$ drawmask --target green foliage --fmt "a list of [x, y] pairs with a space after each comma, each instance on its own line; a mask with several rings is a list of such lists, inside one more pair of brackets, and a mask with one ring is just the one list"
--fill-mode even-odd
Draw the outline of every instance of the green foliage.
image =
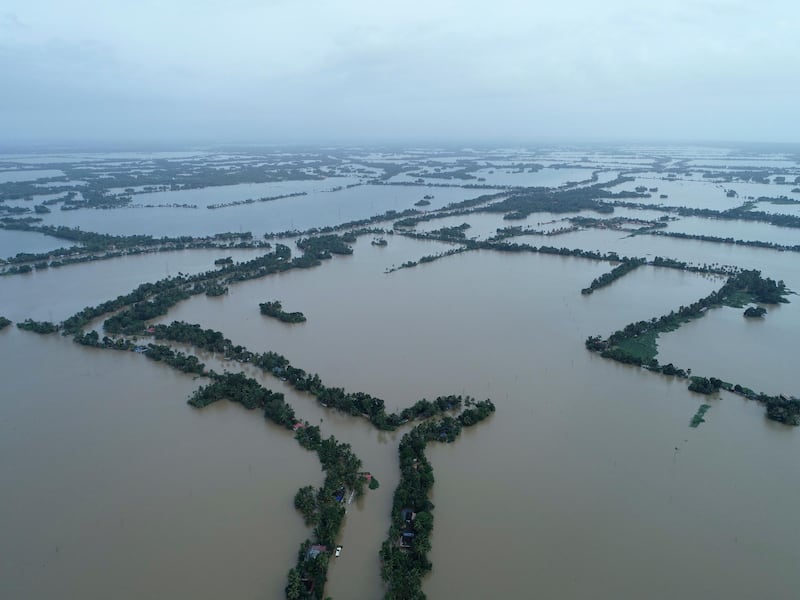
[[585, 295], [592, 294], [595, 290], [609, 285], [621, 277], [646, 263], [646, 259], [642, 258], [624, 258], [620, 264], [609, 272], [602, 275], [594, 279], [588, 287], [583, 289], [581, 293]]
[[0, 330], [2, 330], [8, 326], [13, 322], [5, 317], [1, 316], [0, 317]]
[[199, 359], [193, 355], [187, 355], [179, 351], [176, 351], [167, 346], [153, 344], [149, 344], [146, 354], [147, 358], [157, 362], [162, 361], [176, 369], [186, 373], [205, 374], [205, 365], [199, 362]]
[[547, 188], [533, 188], [511, 195], [506, 199], [486, 206], [480, 209], [484, 212], [504, 212], [506, 220], [523, 219], [529, 215], [538, 212], [551, 212], [556, 213], [577, 212], [588, 210], [606, 214], [613, 212], [613, 207], [600, 199], [615, 198], [637, 198], [648, 197], [644, 194], [631, 192], [612, 193], [606, 189], [633, 179], [627, 177], [620, 177], [607, 183], [567, 189], [554, 190]]
[[303, 516], [306, 525], [313, 526], [317, 524], [319, 520], [319, 511], [314, 487], [309, 485], [299, 489], [294, 498], [294, 506]]
[[688, 239], [709, 242], [763, 248], [785, 251], [800, 252], [800, 244], [790, 245], [786, 245], [770, 242], [755, 240], [747, 240], [737, 239], [730, 237], [724, 237], [695, 234], [690, 234], [681, 232], [663, 231], [648, 230], [640, 233], [645, 233], [652, 235], [682, 239]]
[[688, 389], [692, 391], [708, 395], [717, 392], [722, 386], [722, 381], [714, 377], [708, 378], [694, 376], [690, 378], [691, 381]]
[[206, 286], [205, 291], [206, 296], [213, 297], [221, 296], [227, 294], [229, 290], [227, 286], [223, 286], [218, 284], [213, 283]]
[[795, 426], [800, 426], [800, 399], [794, 398], [787, 398], [783, 396], [769, 397], [762, 394], [758, 399], [766, 405], [767, 410], [766, 414], [769, 419], [788, 425]]
[[241, 373], [229, 373], [220, 374], [212, 374], [213, 379], [212, 383], [200, 387], [190, 396], [188, 403], [196, 408], [200, 408], [222, 399], [226, 399], [239, 403], [249, 410], [258, 408], [263, 409], [265, 418], [285, 427], [290, 430], [296, 421], [294, 411], [284, 400], [283, 394], [264, 389], [256, 380], [247, 377]]
[[35, 321], [29, 318], [17, 323], [17, 327], [23, 330], [45, 335], [57, 332], [59, 330], [59, 326], [49, 321]]
[[621, 362], [637, 364], [642, 364], [656, 357], [658, 352], [657, 345], [657, 339], [660, 331], [651, 330], [643, 333], [637, 336], [621, 340], [616, 346], [616, 350], [621, 353], [619, 359], [611, 355], [612, 350], [602, 356], [617, 359]]
[[450, 241], [458, 241], [466, 239], [466, 230], [472, 226], [465, 222], [458, 226], [444, 227], [430, 232], [431, 237], [436, 237], [439, 239]]
[[388, 587], [385, 598], [389, 600], [424, 599], [425, 595], [421, 590], [422, 579], [433, 567], [427, 556], [431, 548], [431, 537], [433, 530], [433, 504], [429, 498], [434, 481], [433, 469], [425, 454], [425, 450], [429, 442], [451, 443], [457, 439], [464, 427], [474, 426], [490, 416], [496, 409], [490, 400], [475, 402], [470, 400], [470, 406], [455, 418], [448, 416], [420, 424], [403, 436], [398, 449], [401, 477], [393, 497], [392, 519], [387, 538], [382, 545], [380, 553], [382, 561], [381, 574]]
[[[665, 206], [648, 204], [645, 208], [649, 210], [654, 210], [686, 216], [723, 220], [735, 220], [757, 222], [763, 222], [782, 227], [791, 227], [796, 228], [800, 227], [800, 216], [778, 213], [770, 213], [751, 210], [747, 205], [722, 211], [706, 208], [697, 208], [678, 206]], [[615, 201], [609, 204], [613, 206], [629, 208], [643, 208], [643, 204], [621, 201]]]
[[348, 255], [353, 253], [352, 248], [348, 245], [343, 237], [331, 234], [300, 238], [296, 244], [305, 254], [316, 259], [329, 259], [334, 254]]
[[690, 427], [697, 428], [701, 423], [705, 422], [704, 416], [706, 412], [710, 409], [710, 405], [706, 404], [702, 404], [698, 409], [692, 419], [690, 423]]
[[299, 323], [306, 322], [306, 318], [302, 312], [287, 312], [283, 311], [281, 302], [276, 300], [259, 304], [261, 314], [275, 318], [286, 323]]
[[760, 307], [754, 307], [750, 306], [743, 313], [745, 317], [752, 318], [762, 318], [767, 312], [766, 308]]

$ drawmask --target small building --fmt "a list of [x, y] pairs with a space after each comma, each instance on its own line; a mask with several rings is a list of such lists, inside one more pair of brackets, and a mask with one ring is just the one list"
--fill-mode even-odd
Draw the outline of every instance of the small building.
[[320, 554], [328, 551], [327, 546], [323, 545], [312, 545], [309, 549], [306, 554], [306, 560], [316, 559]]
[[415, 533], [411, 531], [404, 531], [401, 535], [399, 540], [399, 544], [400, 548], [408, 549], [413, 547], [414, 537], [415, 539]]

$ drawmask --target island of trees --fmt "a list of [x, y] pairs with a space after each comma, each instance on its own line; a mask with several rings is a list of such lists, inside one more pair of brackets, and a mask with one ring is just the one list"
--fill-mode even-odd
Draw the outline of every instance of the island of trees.
[[306, 318], [302, 312], [287, 312], [283, 310], [281, 301], [274, 300], [259, 304], [261, 314], [277, 319], [285, 323], [299, 323], [306, 322]]

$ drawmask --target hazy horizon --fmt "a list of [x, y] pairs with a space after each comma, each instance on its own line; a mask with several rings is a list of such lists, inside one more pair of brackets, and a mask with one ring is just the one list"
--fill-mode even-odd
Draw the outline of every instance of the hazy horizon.
[[6, 85], [0, 100], [0, 149], [24, 146], [126, 146], [372, 144], [500, 145], [571, 143], [795, 143], [800, 140], [795, 104], [800, 43], [792, 25], [800, 20], [800, 6], [783, 0], [757, 4], [731, 0], [680, 1], [654, 6], [620, 0], [597, 4], [582, 0], [532, 5], [520, 1], [423, 3], [416, 1], [375, 6], [365, 2], [210, 1], [161, 3], [31, 2], [9, 0], [0, 13], [0, 72]]

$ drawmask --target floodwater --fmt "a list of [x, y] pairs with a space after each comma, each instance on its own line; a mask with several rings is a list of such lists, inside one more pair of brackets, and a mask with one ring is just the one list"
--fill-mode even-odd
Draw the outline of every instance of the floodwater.
[[[410, 208], [425, 195], [434, 195], [430, 208], [437, 208], [446, 204], [480, 196], [487, 191], [456, 188], [432, 188], [415, 186], [369, 185], [332, 192], [314, 192], [307, 195], [254, 204], [234, 206], [213, 210], [202, 207], [196, 209], [169, 207], [151, 209], [134, 207], [110, 210], [95, 210], [55, 211], [44, 216], [44, 224], [77, 227], [87, 230], [118, 235], [147, 234], [155, 236], [174, 236], [185, 235], [202, 236], [222, 232], [252, 232], [256, 237], [271, 232], [335, 225], [343, 222], [365, 218], [391, 210], [401, 211]], [[205, 198], [210, 192], [205, 191], [195, 195], [187, 192], [164, 192], [164, 194], [181, 194], [180, 198], [169, 202], [184, 204], [200, 204], [193, 198]], [[217, 202], [227, 202], [253, 196], [249, 192], [245, 194], [231, 192], [227, 196], [223, 188], [215, 198]], [[143, 196], [134, 196], [134, 204], [144, 203]], [[302, 184], [296, 190], [304, 191]], [[329, 183], [327, 190], [335, 184]]]
[[264, 254], [267, 249], [202, 249], [152, 253], [71, 265], [39, 271], [35, 270], [29, 274], [0, 277], [0, 315], [17, 321], [29, 318], [59, 322], [87, 306], [91, 306], [130, 292], [141, 283], [152, 282], [180, 273], [193, 274], [220, 268], [213, 264], [216, 259], [230, 256], [236, 261], [248, 260]]
[[[790, 430], [765, 421], [762, 408], [730, 395], [716, 402], [699, 430], [688, 429], [688, 422], [702, 400], [687, 390], [685, 383], [612, 363], [582, 350], [586, 335], [609, 332], [635, 319], [658, 315], [703, 296], [719, 286], [721, 280], [667, 269], [642, 268], [588, 297], [578, 291], [610, 266], [604, 263], [564, 257], [468, 253], [387, 275], [381, 273], [391, 251], [402, 250], [399, 262], [414, 254], [395, 238], [386, 249], [373, 248], [360, 241], [354, 256], [336, 259], [315, 271], [293, 272], [240, 285], [219, 306], [202, 296], [180, 304], [167, 318], [203, 323], [256, 350], [276, 350], [330, 384], [377, 394], [392, 408], [441, 394], [464, 393], [496, 400], [497, 415], [450, 447], [432, 449], [437, 481], [433, 500], [437, 504], [432, 576], [425, 585], [430, 598], [485, 598], [494, 588], [509, 597], [523, 597], [533, 588], [548, 598], [692, 597], [698, 588], [731, 598], [748, 598], [754, 589], [770, 589], [770, 597], [791, 598], [797, 581], [780, 577], [800, 548], [793, 533], [800, 522], [790, 515], [793, 500], [800, 491], [793, 456], [798, 443]], [[347, 522], [345, 542], [358, 530], [362, 545], [350, 545], [331, 571], [329, 592], [335, 597], [376, 598], [374, 583], [359, 570], [377, 551], [387, 525], [359, 514], [362, 530]], [[363, 421], [351, 424], [378, 479], [393, 462], [377, 432], [363, 440]], [[280, 298], [287, 310], [301, 310], [309, 319], [302, 325], [286, 325], [259, 315], [257, 303]], [[769, 520], [758, 503], [766, 486], [776, 496], [783, 519]], [[753, 457], [740, 446], [743, 434], [765, 453], [781, 453], [769, 459]], [[727, 561], [751, 567], [719, 576]], [[785, 367], [777, 376], [791, 386], [791, 371]], [[664, 572], [666, 563], [685, 576]], [[736, 447], [731, 465], [725, 454]], [[347, 434], [347, 418], [338, 417]]]
[[62, 240], [48, 236], [39, 233], [9, 230], [2, 229], [0, 232], [0, 257], [6, 258], [14, 256], [18, 253], [29, 253], [33, 254], [46, 252], [61, 248], [74, 246], [75, 244], [66, 240]]
[[672, 362], [679, 366], [691, 366], [695, 375], [711, 376], [773, 395], [797, 393], [797, 381], [787, 377], [785, 373], [790, 370], [800, 333], [800, 302], [796, 296], [790, 296], [791, 304], [761, 305], [769, 311], [764, 318], [746, 318], [742, 315], [745, 309], [726, 307], [710, 311], [704, 318], [690, 322], [676, 331], [661, 335], [658, 342], [660, 363]]
[[64, 172], [60, 170], [34, 169], [30, 170], [0, 170], [0, 183], [32, 181], [39, 179], [64, 176]]
[[3, 598], [221, 598], [281, 598], [286, 574], [293, 565], [296, 551], [307, 530], [292, 506], [293, 495], [300, 486], [321, 483], [322, 477], [317, 457], [299, 447], [288, 431], [266, 423], [260, 414], [222, 403], [200, 411], [190, 408], [184, 400], [200, 383], [139, 355], [82, 348], [59, 336], [41, 337], [10, 329], [0, 332], [0, 372], [3, 383], [3, 400], [0, 404], [0, 480], [4, 492], [0, 497], [0, 594]]
[[[215, 329], [255, 351], [274, 350], [329, 384], [381, 396], [391, 411], [447, 393], [494, 399], [499, 411], [451, 445], [429, 446], [436, 477], [432, 572], [423, 585], [429, 598], [482, 600], [488, 597], [794, 599], [798, 587], [800, 467], [798, 431], [766, 420], [762, 406], [725, 393], [710, 398], [687, 391], [686, 382], [608, 361], [583, 349], [587, 335], [606, 335], [632, 321], [655, 317], [701, 298], [721, 285], [721, 278], [643, 266], [588, 297], [579, 292], [612, 265], [573, 257], [475, 251], [387, 274], [385, 269], [453, 246], [387, 235], [388, 247], [377, 247], [361, 237], [352, 256], [338, 256], [315, 269], [292, 271], [231, 286], [228, 296], [196, 296], [177, 305], [160, 322], [181, 319]], [[10, 327], [0, 332], [0, 454], [0, 557], [0, 596], [107, 598], [217, 597], [280, 599], [299, 544], [311, 534], [291, 505], [296, 488], [323, 480], [317, 457], [301, 449], [286, 430], [266, 424], [260, 414], [222, 403], [197, 411], [184, 401], [201, 382], [136, 354], [83, 348], [59, 336], [39, 336]], [[329, 411], [270, 375], [199, 352], [200, 359], [216, 369], [242, 370], [285, 395], [299, 416], [351, 445], [382, 486], [349, 506], [338, 559], [332, 559], [326, 595], [347, 600], [374, 600], [382, 596], [378, 552], [387, 530], [397, 472], [397, 445], [404, 431], [378, 432], [368, 422]], [[800, 299], [790, 295], [791, 304], [770, 309], [765, 321], [744, 320], [741, 309], [719, 309], [660, 339], [660, 360], [773, 393], [798, 394], [793, 353], [800, 330]], [[242, 260], [260, 251], [198, 250], [120, 258], [0, 279], [0, 313], [17, 321], [26, 317], [55, 320], [170, 274], [207, 270], [222, 255]], [[551, 238], [520, 238], [525, 242], [756, 268], [800, 291], [800, 261], [794, 253], [588, 229]], [[156, 232], [222, 231], [234, 224], [217, 218], [241, 209], [244, 230], [267, 229], [252, 206], [196, 211], [203, 218], [159, 221], [170, 210], [74, 211], [104, 219], [100, 231], [139, 233], [145, 221], [125, 222], [140, 213]], [[373, 206], [363, 187], [325, 195], [356, 200], [343, 218], [315, 203], [293, 216], [298, 227], [365, 216], [410, 203], [423, 189], [380, 186]], [[498, 225], [528, 225], [568, 215], [532, 215], [524, 222], [502, 222], [501, 216], [484, 214], [425, 223], [421, 230], [471, 221], [467, 235], [490, 235]], [[259, 315], [258, 303], [274, 299], [308, 316], [307, 323], [290, 325]], [[455, 201], [481, 191], [436, 188], [436, 202]], [[688, 423], [702, 401], [712, 405], [704, 424], [691, 430]]]

